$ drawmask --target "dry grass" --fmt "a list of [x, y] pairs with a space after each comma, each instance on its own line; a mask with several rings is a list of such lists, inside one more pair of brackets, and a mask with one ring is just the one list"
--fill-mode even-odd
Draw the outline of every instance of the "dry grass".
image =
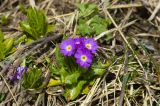
[[[0, 27], [5, 34], [5, 38], [12, 37], [17, 38], [23, 34], [19, 26], [19, 22], [26, 18], [18, 9], [19, 4], [23, 4], [27, 7], [29, 6], [33, 6], [44, 10], [48, 17], [48, 21], [56, 26], [53, 34], [58, 36], [44, 39], [40, 39], [28, 45], [16, 45], [17, 49], [18, 48], [16, 52], [10, 56], [8, 60], [2, 61], [0, 63], [1, 67], [0, 76], [1, 74], [0, 89], [0, 93], [7, 93], [6, 98], [0, 104], [1, 106], [18, 105], [31, 106], [29, 105], [42, 106], [111, 106], [159, 106], [160, 102], [160, 40], [160, 1], [152, 0], [134, 0], [134, 2], [125, 3], [121, 0], [27, 0], [0, 0], [0, 16], [5, 15], [9, 16], [9, 21], [8, 25], [0, 26]], [[34, 95], [29, 93], [25, 90], [22, 90], [19, 82], [14, 85], [9, 83], [8, 76], [11, 75], [16, 67], [19, 66], [23, 59], [27, 56], [34, 56], [36, 64], [43, 63], [45, 55], [53, 56], [54, 50], [50, 49], [42, 53], [43, 49], [46, 45], [46, 43], [51, 41], [63, 34], [70, 36], [75, 36], [77, 23], [76, 22], [78, 15], [78, 11], [76, 7], [76, 3], [82, 3], [84, 2], [89, 2], [96, 3], [99, 7], [100, 12], [105, 18], [109, 18], [113, 23], [109, 30], [108, 30], [94, 37], [99, 42], [101, 47], [99, 50], [101, 54], [97, 55], [105, 61], [111, 61], [111, 66], [107, 69], [105, 74], [101, 78], [97, 78], [88, 95], [82, 95], [74, 101], [68, 102], [60, 95], [64, 92], [63, 91], [62, 87], [58, 86], [44, 89], [44, 91], [38, 92]], [[105, 42], [105, 37], [110, 34], [113, 34], [113, 38], [109, 43]], [[47, 80], [48, 71], [44, 71], [44, 75]], [[38, 53], [41, 53], [40, 57], [34, 55]], [[47, 70], [45, 63], [43, 70]], [[59, 43], [59, 41], [56, 41], [51, 44]]]

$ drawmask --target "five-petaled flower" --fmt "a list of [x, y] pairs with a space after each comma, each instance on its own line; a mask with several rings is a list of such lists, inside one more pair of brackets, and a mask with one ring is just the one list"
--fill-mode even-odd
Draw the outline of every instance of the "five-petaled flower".
[[60, 47], [61, 49], [61, 53], [66, 56], [70, 56], [74, 54], [75, 52], [75, 44], [73, 39], [70, 38], [65, 40], [61, 43]]
[[95, 42], [93, 38], [87, 38], [89, 39], [84, 39], [84, 41], [83, 41], [86, 48], [92, 52], [92, 53], [96, 53], [96, 51], [98, 47], [97, 43]]
[[90, 65], [92, 61], [92, 56], [90, 52], [88, 51], [90, 50], [84, 49], [78, 49], [76, 53], [75, 54], [76, 61], [80, 66], [84, 68], [88, 68]]

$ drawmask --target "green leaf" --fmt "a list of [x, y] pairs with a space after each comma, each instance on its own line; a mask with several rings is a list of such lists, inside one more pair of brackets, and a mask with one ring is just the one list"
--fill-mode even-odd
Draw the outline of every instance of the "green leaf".
[[65, 77], [65, 84], [76, 84], [78, 80], [79, 76], [80, 78], [80, 73], [81, 72], [77, 71], [75, 72], [74, 72], [70, 74]]
[[90, 89], [90, 88], [91, 87], [87, 86], [83, 89], [82, 93], [87, 95], [89, 93]]
[[84, 84], [86, 84], [87, 81], [83, 80], [79, 81], [77, 85], [73, 86], [70, 88], [70, 87], [65, 89], [65, 91], [64, 96], [67, 101], [70, 101], [76, 99], [81, 92], [83, 88]]
[[7, 16], [4, 15], [0, 17], [0, 23], [3, 25], [7, 25], [8, 23], [8, 16]]
[[59, 67], [63, 67], [64, 65], [64, 57], [60, 52], [59, 46], [57, 44], [56, 46], [55, 57], [58, 64], [57, 64]]
[[106, 31], [106, 26], [105, 26], [101, 24], [92, 24], [92, 26], [93, 26], [96, 33], [96, 35], [97, 35], [105, 31]]
[[4, 44], [0, 42], [0, 60], [2, 60], [5, 56], [5, 52], [4, 54], [5, 48]]
[[5, 93], [0, 93], [0, 103], [5, 99], [6, 95]]
[[46, 33], [52, 32], [54, 28], [54, 26], [52, 25], [48, 25], [47, 28], [47, 32]]
[[0, 42], [0, 60], [2, 60], [5, 56], [5, 47], [4, 43]]
[[12, 48], [5, 56], [9, 55], [13, 53], [18, 49], [14, 47], [12, 47]]
[[108, 19], [101, 18], [100, 16], [96, 15], [91, 19], [91, 21], [90, 26], [95, 30], [96, 34], [99, 34], [107, 30], [108, 27], [111, 23], [112, 22]]
[[27, 37], [26, 35], [23, 35], [19, 37], [14, 43], [14, 45], [17, 45], [18, 44], [26, 41]]
[[94, 64], [93, 64], [91, 68], [93, 70], [90, 70], [94, 72], [94, 75], [102, 76], [106, 71], [106, 70], [110, 65], [111, 63], [108, 62], [104, 64], [100, 63], [102, 62], [98, 62]]
[[5, 46], [5, 50], [6, 56], [13, 47], [14, 38], [13, 40], [13, 38], [8, 38], [10, 39], [6, 39], [3, 43]]
[[60, 85], [62, 84], [60, 80], [50, 79], [50, 80], [47, 86], [48, 87]]
[[35, 36], [32, 36], [32, 33], [31, 28], [28, 22], [24, 21], [22, 22], [20, 22], [20, 26], [22, 29], [23, 30], [30, 34], [33, 38]]
[[60, 70], [60, 75], [61, 81], [64, 85], [65, 83], [65, 79], [68, 74], [69, 76], [69, 73], [63, 68], [65, 67], [61, 67]]
[[35, 33], [34, 37], [36, 38], [40, 38], [38, 37], [45, 35], [47, 31], [47, 27], [48, 29], [47, 24], [48, 26], [45, 14], [40, 10], [38, 10], [34, 8], [29, 8], [27, 13], [28, 21], [29, 24], [32, 29], [33, 32], [35, 32], [34, 35]]
[[42, 70], [35, 68], [33, 69], [32, 69], [26, 72], [23, 77], [23, 81], [22, 86], [26, 89], [39, 89], [42, 85], [42, 79], [41, 78], [42, 74]]
[[4, 39], [4, 35], [2, 31], [0, 29], [0, 41], [1, 43]]
[[78, 5], [78, 7], [80, 11], [79, 16], [82, 17], [86, 17], [90, 15], [96, 11], [97, 9], [98, 11], [96, 4], [83, 3], [83, 4]]
[[96, 15], [94, 16], [90, 19], [89, 20], [85, 19], [79, 19], [78, 25], [77, 28], [77, 34], [84, 35], [91, 35], [96, 34], [97, 35], [107, 30], [108, 27], [111, 23], [112, 22], [108, 19], [101, 18], [100, 16]]
[[77, 27], [77, 34], [84, 35], [89, 35], [93, 34], [94, 31], [93, 30], [90, 26], [85, 23], [80, 23]]
[[23, 30], [28, 33], [29, 33], [29, 34], [33, 39], [37, 39], [46, 35], [53, 30], [53, 26], [48, 24], [47, 19], [43, 11], [41, 10], [39, 10], [35, 8], [30, 7], [27, 11], [27, 21], [25, 22], [21, 22], [20, 25], [22, 29]]
[[56, 75], [60, 75], [60, 71], [58, 67], [57, 66], [53, 64], [49, 64], [49, 68], [53, 76]]
[[26, 44], [28, 44], [34, 41], [33, 39], [29, 38], [28, 37], [25, 43]]

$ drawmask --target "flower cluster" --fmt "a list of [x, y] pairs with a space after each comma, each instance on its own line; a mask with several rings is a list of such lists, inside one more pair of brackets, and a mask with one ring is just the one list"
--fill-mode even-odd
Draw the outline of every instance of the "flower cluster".
[[10, 77], [11, 82], [12, 81], [15, 81], [21, 79], [21, 78], [23, 74], [27, 69], [26, 67], [21, 66], [17, 68], [15, 73], [14, 76]]
[[95, 54], [98, 47], [97, 43], [96, 42], [93, 38], [87, 38], [81, 37], [83, 38], [70, 38], [63, 41], [60, 46], [61, 52], [64, 56], [70, 56], [74, 55], [74, 56], [76, 59], [76, 63], [80, 65], [80, 66], [84, 68], [88, 68], [90, 65], [92, 61], [93, 56], [94, 52]]

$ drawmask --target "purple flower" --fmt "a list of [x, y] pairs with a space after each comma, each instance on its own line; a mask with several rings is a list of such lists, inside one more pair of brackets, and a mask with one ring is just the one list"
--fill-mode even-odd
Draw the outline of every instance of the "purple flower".
[[17, 68], [16, 71], [15, 75], [10, 78], [10, 80], [15, 81], [21, 79], [21, 78], [23, 74], [27, 69], [26, 67], [21, 66]]
[[24, 71], [28, 70], [26, 68], [21, 66], [22, 67], [18, 67], [16, 71], [16, 75], [17, 79], [19, 79], [23, 76], [21, 75], [25, 72]]
[[89, 50], [85, 49], [78, 49], [74, 56], [75, 56], [77, 64], [78, 64], [82, 67], [84, 68], [88, 68], [90, 65], [92, 61], [92, 55]]
[[61, 49], [61, 53], [66, 56], [70, 56], [74, 54], [75, 53], [75, 49], [76, 49], [74, 40], [71, 38], [65, 40], [61, 43], [60, 47]]
[[89, 39], [85, 39], [84, 38], [83, 43], [85, 47], [86, 48], [93, 53], [96, 53], [96, 51], [98, 47], [97, 42], [92, 38], [87, 38]]
[[81, 38], [74, 38], [74, 41], [76, 45], [80, 45], [81, 43]]

